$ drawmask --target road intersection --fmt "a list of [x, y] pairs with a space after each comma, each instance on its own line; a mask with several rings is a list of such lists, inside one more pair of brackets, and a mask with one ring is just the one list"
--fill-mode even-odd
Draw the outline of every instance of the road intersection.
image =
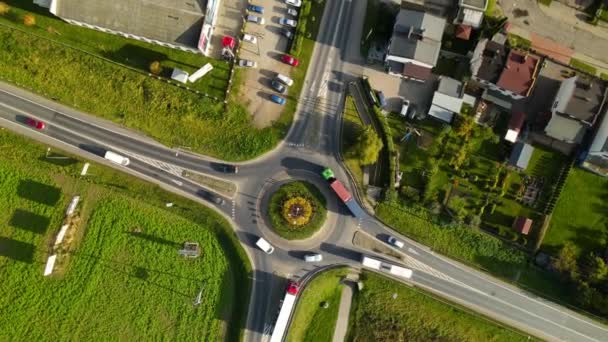
[[[340, 160], [339, 148], [342, 110], [346, 85], [358, 76], [357, 69], [362, 67], [353, 53], [357, 54], [365, 1], [335, 0], [327, 2], [316, 45], [294, 122], [285, 140], [276, 149], [257, 159], [240, 165], [238, 174], [224, 174], [215, 167], [216, 161], [189, 153], [179, 153], [175, 150], [116, 128], [110, 123], [90, 122], [85, 114], [73, 115], [59, 105], [0, 82], [0, 124], [49, 144], [103, 163], [102, 151], [115, 150], [134, 157], [125, 171], [159, 184], [164, 188], [204, 203], [216, 209], [231, 221], [238, 237], [250, 257], [254, 271], [252, 291], [246, 326], [246, 341], [263, 341], [278, 309], [273, 293], [282, 293], [284, 278], [302, 278], [316, 269], [302, 261], [302, 251], [321, 252], [325, 258], [317, 267], [340, 264], [358, 267], [361, 253], [376, 254], [353, 245], [352, 240], [355, 231], [362, 231], [376, 238], [389, 235], [397, 236], [407, 244], [401, 251], [407, 255], [408, 265], [414, 269], [412, 284], [434, 292], [450, 300], [543, 339], [569, 341], [605, 341], [608, 337], [608, 330], [599, 323], [444, 257], [396, 233], [366, 212], [359, 220], [352, 217], [336, 198], [327, 193], [329, 218], [323, 229], [309, 240], [297, 243], [284, 241], [266, 228], [264, 221], [263, 199], [274, 185], [289, 179], [302, 179], [322, 185], [320, 172], [324, 166], [331, 167], [350, 190], [355, 189]], [[233, 181], [238, 187], [237, 195], [219, 204], [209, 200], [211, 196], [221, 196], [181, 176], [179, 170], [189, 170]], [[18, 123], [23, 116], [33, 116], [48, 123], [46, 131], [35, 132]], [[275, 253], [267, 255], [254, 246], [257, 236], [263, 236], [277, 247]]]

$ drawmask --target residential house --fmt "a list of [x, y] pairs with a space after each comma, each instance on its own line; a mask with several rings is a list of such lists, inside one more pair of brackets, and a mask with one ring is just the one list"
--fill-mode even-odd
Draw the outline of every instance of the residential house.
[[509, 165], [516, 168], [520, 170], [525, 170], [528, 166], [530, 160], [534, 150], [533, 146], [526, 143], [520, 141], [514, 144], [513, 149], [508, 162]]
[[154, 1], [140, 0], [113, 0], [107, 1], [85, 0], [36, 0], [36, 3], [44, 7], [48, 7], [51, 13], [69, 23], [101, 31], [168, 47], [198, 53], [208, 54], [210, 49], [210, 41], [217, 18], [217, 13], [220, 0], [190, 1], [158, 0]]
[[456, 28], [455, 36], [461, 39], [468, 40], [473, 29], [477, 29], [481, 27], [483, 20], [485, 11], [487, 7], [488, 3], [486, 0], [459, 0], [459, 8], [458, 13], [454, 21]]
[[390, 74], [410, 79], [421, 81], [425, 81], [430, 77], [432, 68], [436, 65], [441, 47], [441, 42], [446, 20], [431, 14], [412, 10], [402, 9], [397, 16], [385, 61], [386, 66]]
[[429, 13], [438, 16], [443, 17], [447, 16], [454, 6], [454, 0], [402, 0], [401, 3], [401, 8], [404, 9]]
[[545, 134], [550, 137], [568, 144], [580, 144], [588, 130], [592, 128], [606, 100], [607, 92], [606, 88], [600, 80], [594, 78], [586, 77], [573, 76], [562, 81], [561, 84], [550, 109], [551, 118], [546, 126], [544, 130]]
[[515, 102], [523, 100], [529, 96], [535, 83], [541, 64], [541, 57], [515, 50], [510, 50], [504, 45], [492, 40], [482, 39], [477, 45], [475, 49], [470, 63], [470, 67], [472, 75], [472, 80], [485, 89], [482, 98], [499, 106], [510, 111]]
[[476, 98], [464, 94], [464, 88], [462, 82], [445, 76], [440, 76], [438, 87], [434, 94], [428, 115], [443, 122], [450, 123], [453, 121], [454, 115], [460, 113], [463, 103], [468, 103], [473, 106]]
[[604, 115], [595, 133], [594, 137], [583, 161], [581, 165], [584, 168], [601, 176], [608, 177], [608, 108], [604, 111]]

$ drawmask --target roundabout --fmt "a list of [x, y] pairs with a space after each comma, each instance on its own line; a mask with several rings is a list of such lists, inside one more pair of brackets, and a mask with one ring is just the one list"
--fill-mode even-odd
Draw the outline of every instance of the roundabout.
[[266, 213], [269, 223], [269, 227], [274, 233], [287, 240], [301, 240], [309, 238], [321, 229], [327, 217], [326, 200], [324, 196], [316, 186], [309, 182], [300, 180], [294, 180], [285, 183], [271, 193], [268, 207]]

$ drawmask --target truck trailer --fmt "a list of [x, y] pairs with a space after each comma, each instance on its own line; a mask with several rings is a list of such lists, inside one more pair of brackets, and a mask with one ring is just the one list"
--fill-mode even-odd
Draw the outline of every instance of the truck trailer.
[[354, 217], [358, 218], [363, 215], [363, 211], [359, 205], [353, 197], [339, 180], [335, 178], [333, 171], [329, 168], [325, 168], [322, 173], [323, 178], [327, 181], [329, 185], [336, 194], [340, 200], [344, 203]]

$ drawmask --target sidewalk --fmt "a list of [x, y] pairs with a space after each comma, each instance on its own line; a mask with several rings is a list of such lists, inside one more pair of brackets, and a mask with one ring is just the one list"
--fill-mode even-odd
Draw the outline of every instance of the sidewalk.
[[349, 320], [350, 310], [352, 302], [352, 298], [355, 286], [357, 286], [357, 282], [360, 275], [351, 273], [343, 280], [344, 287], [342, 291], [338, 316], [336, 324], [332, 341], [335, 342], [341, 342], [345, 341]]

